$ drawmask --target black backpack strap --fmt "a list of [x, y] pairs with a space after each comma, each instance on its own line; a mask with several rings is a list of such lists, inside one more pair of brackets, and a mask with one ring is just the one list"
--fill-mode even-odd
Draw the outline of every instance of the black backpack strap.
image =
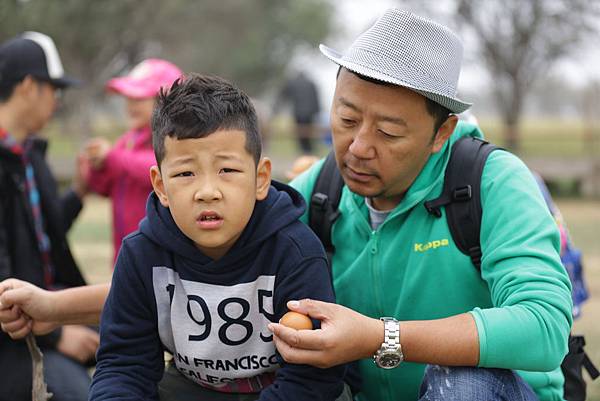
[[328, 258], [330, 262], [334, 249], [331, 238], [331, 233], [332, 227], [339, 214], [338, 206], [340, 201], [343, 185], [343, 179], [337, 167], [333, 150], [331, 151], [326, 158], [315, 184], [310, 201], [309, 214], [309, 225], [322, 242], [327, 253]]
[[481, 264], [480, 230], [482, 211], [480, 195], [481, 177], [486, 160], [490, 153], [499, 148], [479, 138], [463, 137], [453, 145], [449, 162], [446, 169], [442, 194], [438, 198], [425, 202], [425, 206], [428, 212], [438, 218], [442, 215], [440, 208], [445, 206], [448, 225], [454, 241], [460, 251], [470, 257], [475, 266], [479, 271]]

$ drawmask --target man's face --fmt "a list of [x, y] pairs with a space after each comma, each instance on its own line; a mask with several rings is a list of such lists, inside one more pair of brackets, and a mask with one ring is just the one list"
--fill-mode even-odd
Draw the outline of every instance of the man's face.
[[440, 132], [434, 139], [434, 119], [427, 111], [424, 97], [408, 89], [398, 86], [387, 86], [369, 82], [342, 68], [338, 78], [331, 111], [331, 123], [336, 160], [345, 183], [353, 192], [372, 199], [373, 205], [380, 210], [389, 210], [395, 207], [423, 168], [431, 154], [440, 150], [452, 130], [447, 135]]
[[127, 106], [128, 124], [130, 129], [140, 129], [150, 125], [151, 121], [155, 98], [136, 99], [132, 98], [126, 98]]
[[31, 134], [40, 131], [48, 122], [52, 117], [57, 105], [56, 96], [57, 98], [58, 90], [53, 85], [47, 82], [34, 80], [32, 90], [29, 93], [30, 112], [28, 113], [29, 117], [29, 125], [28, 130]]
[[252, 156], [245, 149], [245, 132], [238, 130], [220, 130], [203, 138], [186, 139], [180, 140], [169, 137], [165, 138], [165, 154], [160, 170], [155, 166], [151, 171], [153, 185], [162, 205], [169, 208], [176, 224], [187, 237], [191, 239], [204, 254], [214, 259], [218, 259], [226, 253], [240, 236], [250, 218], [257, 200], [261, 200], [266, 197], [270, 183], [270, 163], [268, 159], [262, 159], [257, 167]]

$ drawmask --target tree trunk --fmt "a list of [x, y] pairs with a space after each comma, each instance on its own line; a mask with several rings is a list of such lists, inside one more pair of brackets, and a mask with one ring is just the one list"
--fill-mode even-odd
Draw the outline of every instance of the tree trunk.
[[510, 122], [505, 120], [504, 125], [504, 145], [508, 151], [509, 150], [514, 153], [519, 153], [520, 149], [520, 138], [518, 126], [517, 122]]

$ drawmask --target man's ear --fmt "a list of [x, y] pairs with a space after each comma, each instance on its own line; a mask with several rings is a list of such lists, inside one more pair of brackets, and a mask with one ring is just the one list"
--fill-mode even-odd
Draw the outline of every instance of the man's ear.
[[270, 159], [263, 157], [259, 162], [257, 168], [256, 191], [256, 200], [260, 201], [265, 199], [267, 197], [271, 182], [271, 168], [272, 168]]
[[24, 79], [15, 86], [14, 91], [15, 94], [19, 94], [21, 96], [29, 96], [33, 94], [37, 94], [37, 83], [31, 75], [27, 75]]
[[432, 149], [432, 153], [436, 153], [440, 151], [448, 139], [454, 131], [456, 127], [459, 118], [455, 115], [450, 115], [438, 130], [435, 136], [433, 143]]
[[159, 167], [155, 165], [151, 167], [150, 172], [150, 176], [153, 188], [161, 204], [165, 207], [169, 207], [168, 196], [167, 198], [166, 192], [164, 187], [164, 183]]

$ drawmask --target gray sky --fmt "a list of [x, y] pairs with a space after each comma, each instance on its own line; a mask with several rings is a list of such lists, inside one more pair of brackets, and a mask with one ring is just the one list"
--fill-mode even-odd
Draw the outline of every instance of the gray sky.
[[[387, 8], [398, 5], [400, 1], [386, 0], [338, 0], [334, 2], [336, 8], [335, 19], [339, 28], [332, 38], [328, 39], [325, 44], [339, 51], [344, 51], [360, 33], [367, 29]], [[569, 59], [559, 62], [553, 70], [556, 75], [561, 76], [577, 87], [583, 86], [592, 79], [600, 80], [600, 47], [590, 43]], [[337, 66], [324, 57], [316, 50], [299, 55], [295, 63], [300, 68], [304, 69], [313, 77], [320, 87], [323, 107], [328, 109], [330, 104], [335, 85], [335, 74]], [[483, 67], [473, 62], [474, 57], [466, 52], [459, 82], [459, 92], [473, 92], [478, 88], [485, 87], [487, 76]]]

